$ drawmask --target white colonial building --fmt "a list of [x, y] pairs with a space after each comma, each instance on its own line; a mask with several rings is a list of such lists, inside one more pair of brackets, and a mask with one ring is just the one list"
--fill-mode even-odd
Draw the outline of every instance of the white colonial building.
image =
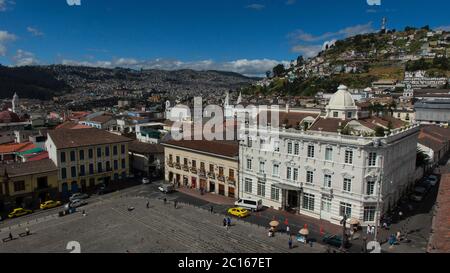
[[[385, 212], [394, 205], [407, 189], [413, 185], [419, 128], [389, 118], [389, 122], [379, 117], [369, 117], [360, 114], [358, 108], [345, 86], [341, 86], [328, 105], [325, 114], [316, 116], [308, 114], [302, 115], [297, 114], [298, 120], [288, 123], [304, 124], [301, 130], [294, 126], [290, 129], [282, 128], [257, 128], [251, 125], [245, 125], [244, 137], [240, 144], [239, 161], [240, 176], [239, 197], [254, 199], [261, 199], [264, 205], [275, 209], [292, 210], [297, 213], [329, 221], [338, 225], [344, 215], [357, 220], [363, 225], [372, 224], [376, 221], [377, 200], [380, 196], [381, 213]], [[386, 131], [384, 136], [375, 136], [376, 126]], [[315, 117], [313, 124], [304, 121]]]

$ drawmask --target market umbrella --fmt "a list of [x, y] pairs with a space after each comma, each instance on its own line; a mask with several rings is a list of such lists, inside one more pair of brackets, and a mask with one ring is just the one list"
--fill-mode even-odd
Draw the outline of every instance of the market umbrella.
[[270, 224], [271, 227], [277, 227], [281, 224], [277, 221], [271, 221]]
[[304, 228], [300, 230], [299, 233], [304, 236], [308, 236], [309, 234], [309, 230]]
[[352, 218], [350, 219], [348, 220], [350, 221], [348, 221], [350, 225], [359, 225], [360, 224], [359, 220]]

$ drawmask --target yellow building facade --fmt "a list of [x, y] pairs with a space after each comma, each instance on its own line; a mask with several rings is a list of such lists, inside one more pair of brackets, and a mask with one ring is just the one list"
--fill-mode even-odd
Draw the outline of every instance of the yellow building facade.
[[[208, 143], [200, 141], [171, 141], [164, 144], [165, 152], [165, 180], [177, 186], [185, 187], [232, 198], [238, 198], [238, 146], [234, 144], [222, 144], [211, 142]], [[222, 145], [221, 149], [226, 148], [225, 152], [215, 148], [216, 145]]]

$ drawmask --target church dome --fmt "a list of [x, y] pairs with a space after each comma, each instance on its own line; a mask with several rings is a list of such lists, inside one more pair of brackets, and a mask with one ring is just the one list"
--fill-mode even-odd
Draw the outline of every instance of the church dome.
[[354, 108], [356, 105], [354, 100], [351, 95], [348, 91], [348, 88], [344, 85], [340, 85], [337, 92], [333, 95], [329, 103], [328, 107], [331, 109], [337, 109]]

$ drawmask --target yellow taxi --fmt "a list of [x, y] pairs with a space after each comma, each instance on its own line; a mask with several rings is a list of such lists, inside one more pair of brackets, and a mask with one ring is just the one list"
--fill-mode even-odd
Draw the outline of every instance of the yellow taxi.
[[29, 214], [33, 213], [31, 212], [33, 211], [22, 208], [18, 208], [14, 209], [9, 215], [8, 213], [8, 218], [12, 218], [19, 217]]
[[54, 208], [62, 205], [60, 201], [56, 201], [50, 200], [45, 202], [40, 205], [40, 209], [44, 209], [42, 210]]
[[243, 208], [237, 207], [233, 208], [230, 208], [228, 211], [229, 214], [237, 217], [242, 218], [246, 217], [250, 215], [250, 212], [247, 210]]

